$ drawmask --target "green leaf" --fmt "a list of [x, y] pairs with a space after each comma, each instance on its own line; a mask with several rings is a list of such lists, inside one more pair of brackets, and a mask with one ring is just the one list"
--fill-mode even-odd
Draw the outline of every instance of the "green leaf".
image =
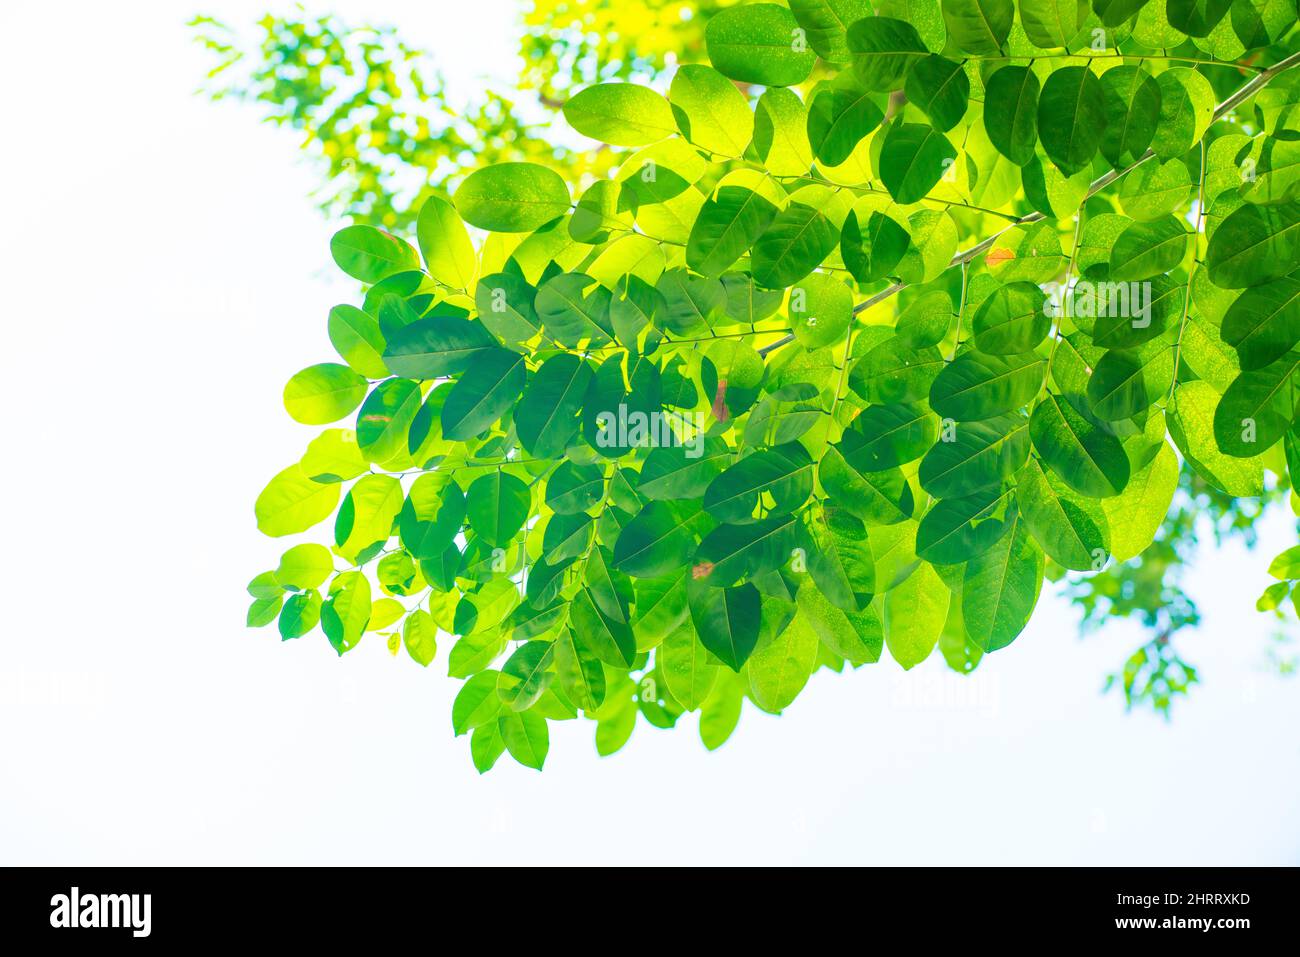
[[789, 0], [790, 9], [799, 25], [806, 31], [808, 43], [817, 54], [830, 63], [844, 64], [849, 62], [849, 51], [846, 38], [849, 26], [859, 20], [872, 16], [873, 12], [870, 0]]
[[394, 331], [388, 338], [383, 360], [395, 375], [418, 379], [431, 379], [458, 374], [468, 368], [476, 358], [499, 347], [483, 324], [449, 316], [434, 316], [417, 320]]
[[847, 612], [830, 602], [810, 577], [800, 585], [796, 598], [800, 617], [804, 617], [821, 642], [836, 654], [855, 665], [878, 662], [884, 643], [883, 624], [875, 609], [869, 606], [861, 612]]
[[922, 487], [936, 498], [949, 498], [1000, 486], [1007, 481], [1024, 465], [1030, 451], [1029, 420], [1020, 415], [1005, 415], [986, 420], [955, 425], [951, 430], [952, 438], [935, 443], [921, 461], [918, 476]]
[[524, 711], [536, 704], [555, 676], [549, 669], [554, 659], [554, 647], [551, 642], [535, 640], [520, 645], [502, 666], [497, 683], [497, 693], [507, 707], [516, 712]]
[[1175, 368], [1174, 347], [1160, 340], [1133, 350], [1115, 350], [1107, 352], [1098, 363], [1088, 383], [1087, 396], [1092, 413], [1099, 419], [1112, 422], [1134, 417], [1168, 395], [1172, 386]]
[[1300, 579], [1300, 545], [1289, 548], [1274, 558], [1268, 567], [1268, 573], [1274, 577], [1285, 580]]
[[394, 523], [403, 507], [403, 496], [400, 482], [392, 476], [379, 474], [368, 474], [354, 484], [339, 511], [335, 525], [335, 540], [339, 553], [350, 561], [357, 562], [363, 552], [372, 553], [391, 536]]
[[435, 560], [445, 553], [461, 530], [466, 514], [465, 496], [459, 485], [446, 474], [426, 473], [417, 477], [411, 486], [399, 516], [399, 532], [402, 543], [416, 560]]
[[845, 264], [855, 279], [863, 283], [877, 281], [894, 273], [910, 246], [911, 238], [907, 231], [893, 218], [875, 211], [868, 216], [865, 232], [860, 226], [856, 212], [851, 211], [844, 224], [841, 241], [841, 251]]
[[1033, 160], [1038, 136], [1038, 105], [1040, 88], [1038, 78], [1030, 68], [1019, 66], [1005, 66], [995, 71], [986, 81], [984, 123], [990, 141], [998, 152], [1018, 166], [1023, 166]]
[[536, 289], [520, 276], [503, 272], [481, 277], [475, 290], [475, 302], [481, 324], [494, 336], [511, 345], [522, 345], [538, 335], [541, 325], [534, 307]]
[[1044, 554], [1030, 535], [1026, 522], [1016, 519], [1011, 530], [988, 550], [970, 561], [964, 570], [962, 590], [962, 612], [967, 634], [972, 642], [984, 652], [994, 651], [1008, 646], [1027, 625], [1036, 604], [1044, 573]]
[[332, 345], [349, 366], [360, 375], [372, 378], [384, 378], [390, 374], [382, 358], [385, 345], [377, 320], [360, 309], [350, 305], [338, 305], [331, 309], [328, 322], [328, 335]]
[[1106, 27], [1116, 27], [1137, 14], [1151, 0], [1093, 0], [1093, 7], [1097, 15]]
[[[1174, 393], [1168, 422], [1170, 435], [1181, 453], [1198, 474], [1215, 486], [1233, 496], [1257, 496], [1263, 494], [1263, 468], [1258, 458], [1241, 458], [1221, 449], [1218, 439], [1221, 431], [1225, 439], [1232, 438], [1226, 432], [1234, 423], [1239, 430], [1234, 448], [1247, 444], [1240, 440], [1249, 432], [1246, 422], [1252, 402], [1246, 401], [1237, 409], [1202, 379], [1179, 384]], [[1267, 447], [1257, 442], [1251, 444], [1259, 453]]]
[[578, 415], [594, 374], [588, 362], [578, 355], [561, 354], [547, 359], [533, 376], [524, 391], [515, 414], [515, 425], [521, 445], [534, 457], [551, 458], [560, 455], [579, 429]]
[[807, 110], [796, 92], [783, 88], [771, 88], [761, 95], [755, 109], [754, 149], [770, 173], [779, 176], [795, 176], [805, 174], [812, 164], [813, 156], [807, 133]]
[[383, 463], [407, 447], [408, 434], [421, 405], [421, 391], [418, 383], [405, 378], [392, 378], [379, 383], [366, 399], [358, 412], [356, 423], [357, 442], [361, 452], [369, 461]]
[[697, 446], [671, 446], [656, 448], [649, 453], [641, 469], [637, 492], [650, 500], [697, 499], [732, 460], [733, 452], [721, 439], [707, 438]]
[[790, 512], [804, 503], [811, 492], [814, 463], [805, 448], [796, 442], [781, 446], [756, 451], [736, 462], [711, 481], [704, 494], [703, 507], [713, 517], [721, 521], [740, 523], [752, 521], [754, 512], [761, 498], [771, 498], [770, 513]]
[[563, 105], [565, 120], [578, 132], [611, 145], [627, 147], [643, 146], [666, 138], [677, 131], [670, 104], [664, 97], [649, 88], [630, 83], [600, 83], [581, 90]]
[[328, 549], [321, 545], [309, 543], [295, 546], [284, 553], [274, 574], [275, 580], [281, 587], [307, 590], [320, 587], [334, 571], [334, 560]]
[[797, 515], [772, 515], [755, 523], [737, 525], [727, 524], [719, 525], [705, 536], [695, 555], [697, 564], [693, 570], [694, 577], [717, 587], [732, 586], [745, 577], [752, 578], [775, 570], [788, 563], [796, 546], [803, 541], [803, 527]]
[[596, 348], [612, 342], [614, 332], [610, 316], [611, 292], [590, 276], [579, 273], [566, 273], [555, 276], [540, 286], [535, 302], [536, 312], [547, 334], [560, 345], [571, 348]]
[[1074, 289], [1073, 316], [1080, 318], [1096, 315], [1095, 324], [1092, 330], [1092, 341], [1098, 348], [1119, 349], [1136, 348], [1159, 337], [1172, 322], [1178, 322], [1184, 314], [1186, 286], [1163, 275], [1156, 275], [1149, 282], [1131, 283], [1098, 283], [1091, 286], [1081, 296], [1079, 284]]
[[840, 343], [843, 339], [852, 317], [853, 293], [844, 282], [824, 273], [812, 273], [790, 290], [789, 313], [796, 339], [809, 350]]
[[1140, 470], [1134, 474], [1120, 496], [1104, 499], [1100, 503], [1111, 528], [1111, 554], [1117, 562], [1127, 561], [1144, 551], [1153, 541], [1168, 512], [1178, 485], [1179, 464], [1176, 453], [1162, 440], [1158, 453]]
[[283, 596], [277, 596], [270, 598], [258, 598], [250, 605], [246, 617], [246, 627], [264, 627], [277, 619], [282, 609], [283, 601]]
[[728, 588], [716, 588], [706, 583], [691, 581], [687, 587], [691, 619], [701, 643], [726, 666], [738, 672], [752, 653], [758, 641], [761, 603], [759, 591], [750, 583]]
[[951, 593], [931, 564], [924, 562], [904, 582], [887, 592], [884, 599], [884, 641], [893, 657], [906, 671], [925, 660], [937, 644], [946, 619]]
[[622, 529], [614, 546], [613, 563], [615, 568], [637, 578], [655, 578], [680, 569], [688, 559], [694, 544], [693, 537], [673, 509], [663, 502], [650, 502]]
[[340, 230], [331, 238], [330, 249], [335, 262], [344, 273], [364, 283], [373, 284], [391, 275], [421, 268], [418, 254], [408, 243], [383, 230], [368, 225], [353, 225]]
[[719, 10], [709, 20], [705, 32], [705, 40], [710, 61], [724, 75], [739, 82], [781, 87], [797, 85], [807, 79], [816, 61], [816, 55], [808, 46], [793, 14], [784, 6], [772, 3], [758, 3]]
[[890, 91], [901, 87], [907, 71], [911, 65], [930, 52], [913, 26], [902, 20], [878, 16], [863, 19], [851, 24], [847, 32], [847, 43], [855, 73], [866, 88], [875, 91]]
[[1217, 99], [1213, 87], [1204, 75], [1190, 68], [1176, 67], [1162, 72], [1156, 77], [1161, 91], [1160, 118], [1150, 146], [1163, 163], [1183, 155], [1203, 136], [1213, 118]]
[[670, 693], [688, 712], [698, 710], [710, 694], [718, 678], [718, 666], [715, 659], [706, 649], [697, 637], [693, 627], [678, 628], [664, 639], [657, 657], [660, 671]]
[[905, 84], [905, 90], [908, 100], [924, 111], [936, 128], [941, 131], [948, 131], [958, 124], [965, 115], [969, 101], [970, 83], [964, 68], [961, 64], [937, 55], [930, 55], [916, 62], [909, 71]]
[[979, 420], [1014, 411], [1026, 405], [1040, 390], [1046, 370], [1046, 362], [1033, 353], [1004, 357], [988, 356], [975, 352], [965, 352], [943, 368], [935, 379], [930, 390], [930, 405], [941, 416], [963, 421]]
[[775, 638], [756, 650], [747, 663], [750, 690], [753, 701], [766, 711], [777, 713], [791, 705], [806, 684], [816, 666], [820, 644], [817, 633], [802, 615], [797, 614]]
[[285, 386], [283, 399], [285, 407], [291, 417], [300, 423], [316, 425], [331, 423], [343, 418], [355, 409], [365, 397], [369, 387], [368, 381], [347, 366], [333, 363], [322, 363], [302, 370], [294, 375]]
[[633, 623], [636, 634], [637, 649], [644, 651], [649, 650], [664, 641], [689, 619], [687, 600], [686, 583], [689, 571], [659, 579], [643, 579], [635, 582], [635, 615]]
[[1093, 499], [1077, 496], [1052, 474], [1044, 471], [1037, 459], [1031, 458], [1017, 478], [1016, 494], [1019, 512], [1026, 526], [1049, 557], [1065, 568], [1082, 571], [1097, 570], [1104, 566], [1112, 551], [1111, 530], [1105, 509], [1111, 504], [1123, 501], [1129, 494], [1136, 475], [1121, 496], [1103, 500], [1104, 505]]
[[850, 387], [867, 401], [885, 404], [914, 402], [925, 397], [945, 364], [942, 356], [936, 347], [916, 349], [907, 338], [897, 336], [884, 340], [870, 349], [854, 366], [849, 377]]
[[570, 628], [562, 628], [554, 643], [554, 658], [558, 680], [565, 693], [575, 705], [589, 715], [601, 707], [606, 696], [607, 688], [603, 666], [599, 659], [581, 642]]
[[1096, 76], [1086, 67], [1064, 67], [1053, 72], [1044, 84], [1038, 104], [1037, 126], [1043, 148], [1053, 163], [1067, 175], [1072, 175], [1086, 168], [1098, 150], [1106, 124], [1106, 117], [1102, 87]]
[[578, 465], [570, 460], [560, 464], [547, 481], [545, 500], [547, 506], [557, 513], [570, 514], [586, 511], [602, 500], [605, 495], [604, 473], [599, 467]]
[[752, 275], [760, 285], [773, 289], [791, 286], [803, 279], [825, 260], [838, 245], [839, 233], [831, 221], [818, 209], [792, 201], [787, 208], [781, 211], [759, 238], [752, 250]]
[[454, 734], [458, 736], [491, 723], [495, 726], [495, 720], [502, 710], [502, 701], [496, 690], [498, 671], [486, 670], [473, 675], [464, 683], [453, 702], [452, 719]]
[[725, 186], [703, 203], [688, 239], [686, 249], [686, 261], [696, 272], [709, 277], [720, 276], [754, 245], [776, 216], [776, 207], [756, 192], [736, 186]]
[[1028, 353], [1044, 339], [1050, 330], [1051, 322], [1044, 312], [1045, 295], [1035, 283], [1019, 281], [997, 287], [982, 303], [976, 313], [973, 322], [975, 344], [982, 352], [992, 355], [1012, 355]]
[[1264, 368], [1242, 372], [1230, 385], [1216, 408], [1213, 421], [1213, 432], [1219, 450], [1233, 457], [1250, 458], [1261, 454], [1280, 440], [1296, 418], [1297, 394], [1297, 372], [1300, 368], [1300, 350], [1294, 350]]
[[527, 520], [531, 499], [529, 487], [517, 477], [499, 470], [492, 470], [472, 482], [467, 493], [467, 515], [470, 527], [488, 544], [499, 547], [508, 545]]
[[320, 595], [315, 590], [293, 595], [283, 602], [277, 626], [283, 640], [295, 639], [311, 632], [319, 622], [322, 603]]
[[475, 728], [471, 736], [471, 757], [477, 771], [482, 775], [493, 768], [497, 760], [505, 750], [505, 745], [498, 722], [494, 719], [491, 723]]
[[439, 196], [431, 196], [421, 208], [417, 220], [417, 239], [429, 273], [435, 280], [452, 289], [467, 291], [473, 288], [477, 271], [477, 256], [469, 234], [452, 204]]
[[[568, 602], [558, 602], [547, 607], [537, 608], [530, 601], [525, 601], [514, 609], [505, 623], [510, 632], [511, 639], [516, 641], [551, 636], [559, 626], [567, 620], [568, 610]], [[586, 521], [589, 529], [591, 521], [585, 516], [581, 519]]]
[[354, 648], [364, 635], [372, 613], [371, 585], [364, 575], [356, 572], [350, 572], [339, 576], [331, 585], [329, 599], [322, 604], [320, 621], [322, 629], [331, 645], [339, 656]]
[[665, 306], [657, 324], [672, 333], [683, 336], [692, 336], [705, 331], [716, 322], [720, 321], [726, 306], [726, 291], [721, 281], [715, 279], [692, 276], [683, 268], [666, 271], [660, 278], [656, 288], [664, 298]]
[[461, 377], [448, 394], [442, 408], [441, 421], [443, 436], [454, 441], [468, 440], [485, 431], [498, 421], [519, 399], [525, 383], [526, 368], [523, 355], [502, 349], [482, 353]]
[[954, 316], [951, 297], [944, 290], [931, 290], [911, 299], [899, 313], [895, 327], [898, 337], [915, 348], [923, 348], [936, 345], [946, 337]]
[[577, 635], [581, 635], [585, 645], [590, 648], [594, 656], [615, 668], [628, 668], [635, 659], [637, 652], [636, 641], [631, 626], [608, 615], [596, 602], [590, 589], [584, 587], [575, 596], [570, 607], [570, 621]]
[[[826, 526], [816, 523], [811, 526], [811, 550], [806, 549], [808, 571], [817, 586], [832, 604], [846, 612], [859, 613], [870, 604], [875, 590], [875, 559], [866, 540], [846, 537], [828, 522]], [[830, 510], [831, 520], [835, 520], [835, 511]]]
[[832, 80], [817, 87], [810, 103], [807, 120], [807, 134], [810, 145], [817, 159], [829, 166], [838, 166], [847, 161], [859, 143], [883, 121], [884, 113], [877, 100], [880, 96], [863, 86], [852, 73], [841, 73]]
[[1129, 479], [1130, 471], [1129, 460], [1119, 440], [1101, 424], [1082, 411], [1070, 397], [1048, 393], [1034, 409], [1030, 422], [1030, 431], [1034, 447], [1049, 467], [1074, 490], [1089, 497], [1101, 498], [1121, 494]]
[[1300, 266], [1300, 203], [1285, 203], [1270, 206], [1244, 205], [1228, 214], [1210, 234], [1205, 263], [1214, 285], [1227, 289], [1240, 289], [1282, 278]]
[[280, 598], [284, 596], [285, 588], [279, 583], [275, 572], [264, 572], [254, 578], [247, 587], [248, 593], [253, 597], [261, 600]]
[[1232, 0], [1167, 0], [1166, 12], [1170, 25], [1191, 37], [1208, 37], [1213, 29], [1227, 14], [1232, 4]]
[[570, 207], [569, 190], [562, 177], [551, 169], [531, 163], [517, 162], [498, 164], [482, 168], [472, 173], [456, 191], [453, 198], [457, 210], [467, 223], [486, 230], [511, 233], [529, 232], [567, 213]]
[[[1271, 137], [1265, 138], [1260, 148], [1258, 161], [1253, 182], [1247, 182], [1242, 194], [1248, 201], [1256, 203], [1274, 203], [1294, 200], [1300, 188], [1300, 142], [1292, 138]], [[1249, 4], [1243, 4], [1243, 8], [1249, 8]]]
[[1018, 5], [1021, 23], [1030, 41], [1037, 46], [1045, 49], [1066, 48], [1082, 29], [1090, 12], [1087, 0], [1019, 0]]
[[419, 664], [426, 667], [431, 663], [436, 654], [437, 625], [430, 614], [417, 608], [407, 618], [403, 628], [403, 643], [410, 657]]
[[709, 751], [715, 750], [727, 741], [737, 725], [744, 701], [743, 688], [739, 676], [722, 673], [713, 691], [702, 707], [699, 727], [701, 740]]
[[936, 501], [923, 518], [917, 530], [916, 555], [935, 565], [954, 565], [963, 563], [987, 550], [1008, 530], [1016, 513], [1011, 489], [994, 487], [967, 496]]
[[929, 125], [923, 124], [902, 123], [891, 126], [886, 134], [880, 157], [880, 176], [888, 191], [898, 203], [907, 205], [923, 199], [941, 179], [956, 159], [956, 150], [945, 136]]
[[532, 712], [505, 711], [498, 719], [498, 728], [507, 749], [512, 757], [521, 765], [541, 771], [549, 748], [549, 734], [546, 719]]
[[1242, 370], [1260, 369], [1283, 357], [1300, 342], [1300, 278], [1288, 276], [1243, 291], [1224, 315], [1221, 328], [1222, 340], [1236, 349]]
[[1153, 220], [1184, 207], [1193, 189], [1190, 172], [1181, 160], [1173, 159], [1162, 164], [1148, 163], [1133, 171], [1122, 180], [1119, 195], [1120, 204], [1125, 214], [1140, 220]]
[[727, 157], [741, 157], [753, 137], [754, 117], [744, 96], [731, 81], [712, 67], [701, 65], [684, 65], [677, 70], [670, 85], [669, 98], [678, 127], [687, 140], [704, 150]]
[[1012, 0], [942, 0], [943, 18], [950, 38], [963, 52], [989, 57], [1003, 52], [1014, 20], [1014, 8]]
[[1145, 153], [1153, 138], [1160, 117], [1161, 89], [1155, 78], [1139, 66], [1122, 65], [1102, 73], [1100, 81], [1106, 118], [1106, 125], [1100, 144], [1100, 152], [1113, 167], [1120, 168], [1131, 164]]
[[567, 515], [554, 514], [547, 523], [543, 541], [543, 560], [551, 565], [570, 559], [578, 558], [586, 552], [591, 543], [594, 526], [591, 517], [584, 513]]
[[913, 403], [898, 403], [887, 405], [871, 405], [856, 417], [842, 436], [840, 450], [848, 464], [858, 472], [878, 472], [911, 462], [925, 454], [935, 440], [938, 429], [935, 417], [924, 405]]
[[872, 472], [855, 469], [848, 461], [840, 447], [829, 447], [819, 465], [818, 478], [834, 506], [872, 525], [887, 525], [904, 521], [912, 516], [915, 506], [915, 500], [911, 487], [900, 469]]
[[255, 506], [257, 527], [265, 536], [278, 537], [302, 532], [329, 517], [338, 503], [340, 495], [340, 485], [316, 482], [307, 476], [299, 465], [295, 464], [278, 473], [259, 494]]
[[1187, 251], [1188, 233], [1184, 224], [1176, 217], [1169, 215], [1150, 222], [1137, 222], [1124, 229], [1111, 249], [1109, 279], [1116, 282], [1148, 279], [1172, 270], [1181, 262]]

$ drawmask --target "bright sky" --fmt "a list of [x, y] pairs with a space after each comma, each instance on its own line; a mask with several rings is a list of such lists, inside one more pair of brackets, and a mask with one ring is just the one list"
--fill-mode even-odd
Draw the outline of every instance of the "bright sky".
[[[1270, 556], [1295, 541], [1283, 516], [1268, 526], [1258, 552], [1207, 550], [1189, 583], [1205, 617], [1201, 631], [1178, 639], [1205, 679], [1169, 724], [1099, 693], [1102, 679], [1141, 639], [1125, 624], [1080, 640], [1073, 610], [1048, 594], [1019, 640], [962, 679], [933, 659], [907, 675], [888, 662], [839, 677], [825, 672], [781, 719], [747, 710], [734, 739], [714, 755], [703, 750], [690, 717], [672, 734], [642, 726], [618, 757], [598, 759], [588, 724], [556, 724], [544, 775], [510, 764], [480, 779], [449, 723], [456, 683], [444, 677], [447, 640], [427, 672], [370, 639], [340, 661], [321, 637], [281, 644], [273, 630], [244, 630], [247, 579], [273, 565], [285, 545], [259, 536], [251, 505], [266, 479], [298, 456], [313, 432], [282, 413], [281, 387], [297, 368], [331, 358], [324, 317], [355, 291], [331, 270], [327, 224], [306, 197], [317, 180], [298, 155], [295, 135], [259, 125], [250, 110], [191, 97], [206, 63], [181, 26], [189, 11], [174, 3], [107, 4], [63, 3], [58, 16], [79, 26], [47, 45], [49, 9], [8, 3], [0, 11], [0, 87], [10, 91], [0, 168], [7, 208], [0, 244], [5, 305], [0, 391], [13, 430], [0, 482], [4, 511], [0, 579], [6, 583], [0, 667], [0, 864], [517, 863], [1262, 864], [1300, 863], [1300, 683], [1270, 674], [1263, 663], [1271, 623], [1252, 609]], [[504, 0], [461, 3], [332, 2], [319, 9], [400, 23], [412, 43], [434, 48], [453, 81], [469, 90], [490, 63], [509, 75], [512, 5]], [[231, 20], [254, 20], [262, 4], [213, 2], [202, 9]]]

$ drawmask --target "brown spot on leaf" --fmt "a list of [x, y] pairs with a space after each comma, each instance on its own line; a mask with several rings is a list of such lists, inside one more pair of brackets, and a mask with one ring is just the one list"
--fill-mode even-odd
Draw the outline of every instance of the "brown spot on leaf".
[[998, 247], [990, 251], [986, 257], [986, 265], [992, 267], [1015, 258], [1015, 252], [1004, 247]]
[[728, 420], [729, 414], [725, 401], [727, 382], [726, 378], [720, 378], [717, 385], [717, 388], [711, 411], [717, 421], [724, 422]]

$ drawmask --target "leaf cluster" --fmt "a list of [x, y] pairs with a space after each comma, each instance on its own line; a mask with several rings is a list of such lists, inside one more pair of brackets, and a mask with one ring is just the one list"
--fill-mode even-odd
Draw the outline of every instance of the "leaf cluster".
[[284, 391], [291, 417], [328, 428], [257, 499], [259, 529], [292, 536], [334, 516], [332, 546], [298, 545], [251, 585], [250, 624], [276, 624], [286, 640], [319, 628], [341, 655], [373, 631], [426, 666], [449, 635], [448, 671], [465, 682], [452, 713], [481, 771], [504, 753], [533, 768], [545, 761], [550, 723], [582, 715], [595, 721], [600, 753], [618, 750], [641, 719], [661, 728], [698, 709], [704, 743], [715, 748], [733, 731], [744, 699], [770, 713], [789, 707], [815, 671], [875, 663], [885, 653], [909, 669], [938, 651], [962, 673], [1021, 635], [1048, 574], [1096, 572], [1139, 555], [1157, 539], [1185, 466], [1226, 497], [1260, 497], [1295, 462], [1300, 329], [1300, 188], [1293, 13], [1275, 5], [956, 0], [881, 3], [874, 12], [861, 0], [797, 0], [730, 6], [710, 18], [704, 36], [710, 63], [680, 66], [665, 94], [628, 82], [597, 83], [567, 100], [563, 113], [574, 130], [621, 151], [617, 169], [576, 193], [550, 168], [526, 161], [484, 165], [420, 209], [413, 242], [369, 225], [345, 227], [330, 244], [337, 265], [368, 288], [360, 305], [337, 305], [327, 327], [338, 358], [297, 372]]

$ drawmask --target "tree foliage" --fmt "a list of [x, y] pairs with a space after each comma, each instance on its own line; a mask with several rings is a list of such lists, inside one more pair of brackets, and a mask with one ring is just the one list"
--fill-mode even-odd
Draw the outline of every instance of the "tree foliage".
[[[541, 163], [511, 160], [464, 171], [451, 197], [429, 196], [406, 239], [370, 225], [347, 226], [330, 245], [339, 268], [368, 287], [359, 305], [336, 306], [327, 327], [339, 359], [303, 369], [286, 386], [285, 407], [296, 420], [328, 428], [257, 499], [258, 527], [272, 536], [299, 534], [334, 516], [333, 547], [299, 545], [253, 583], [249, 621], [296, 639], [319, 627], [340, 655], [374, 631], [427, 666], [443, 638], [450, 674], [466, 681], [452, 711], [481, 771], [505, 752], [531, 768], [545, 761], [550, 721], [592, 718], [602, 755], [622, 747], [638, 720], [666, 728], [694, 709], [710, 749], [730, 736], [745, 700], [770, 713], [788, 708], [815, 670], [874, 663], [886, 652], [907, 669], [938, 652], [963, 673], [1022, 633], [1046, 578], [1081, 572], [1099, 581], [1151, 549], [1164, 570], [1188, 531], [1165, 520], [1177, 495], [1260, 502], [1287, 483], [1296, 447], [1300, 185], [1293, 153], [1300, 88], [1293, 4], [1240, 0], [1208, 10], [1159, 3], [1050, 5], [1033, 0], [898, 0], [871, 8], [857, 0], [728, 6], [703, 29], [709, 61], [679, 67], [665, 91], [612, 80], [575, 92], [563, 109], [570, 126], [616, 150], [617, 166], [578, 189]], [[1196, 677], [1167, 654], [1157, 651], [1124, 669], [1126, 694], [1166, 703]], [[1277, 607], [1300, 574], [1300, 560], [1284, 553], [1261, 606]], [[1124, 589], [1092, 589], [1093, 607], [1124, 613]], [[1168, 608], [1169, 628], [1193, 621], [1194, 609]]]

